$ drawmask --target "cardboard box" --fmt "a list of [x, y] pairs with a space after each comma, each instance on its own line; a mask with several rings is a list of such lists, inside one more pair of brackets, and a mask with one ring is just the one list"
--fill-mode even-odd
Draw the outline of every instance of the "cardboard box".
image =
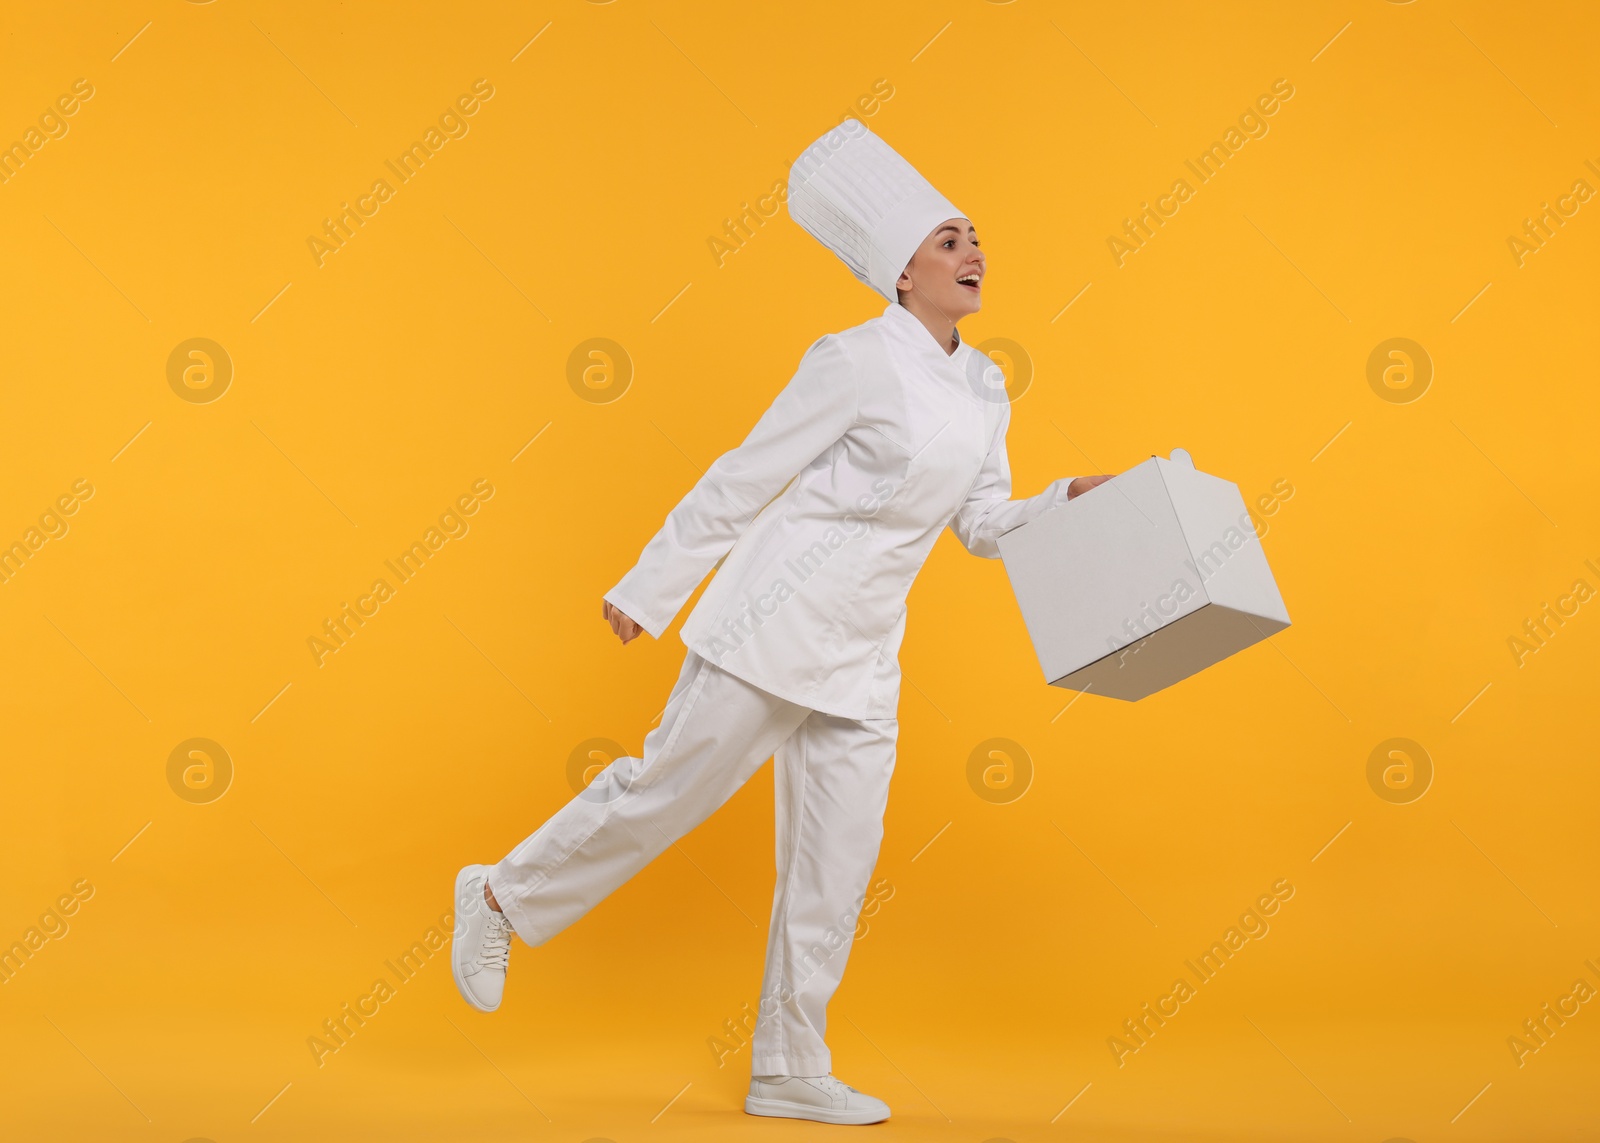
[[1052, 685], [1133, 701], [1169, 686], [1289, 626], [1290, 620], [1237, 485], [1197, 470], [1182, 449], [1170, 459], [1154, 457], [999, 537], [998, 546], [1046, 679]]

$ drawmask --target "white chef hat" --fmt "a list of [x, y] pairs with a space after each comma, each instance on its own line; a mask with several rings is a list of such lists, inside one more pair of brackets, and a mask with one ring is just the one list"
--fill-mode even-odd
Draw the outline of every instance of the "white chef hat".
[[791, 218], [842, 260], [857, 278], [892, 302], [899, 301], [894, 284], [920, 244], [943, 220], [968, 217], [933, 187], [909, 162], [857, 119], [850, 117], [809, 145], [793, 163], [789, 174], [787, 204]]

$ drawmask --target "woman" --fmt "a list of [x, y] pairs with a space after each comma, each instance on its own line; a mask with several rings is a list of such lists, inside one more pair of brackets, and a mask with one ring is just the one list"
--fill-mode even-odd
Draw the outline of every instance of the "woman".
[[909, 586], [946, 525], [972, 553], [995, 559], [997, 536], [1110, 477], [1059, 479], [1035, 497], [1012, 501], [1004, 433], [1011, 413], [997, 366], [961, 340], [956, 321], [979, 310], [986, 261], [970, 221], [879, 138], [851, 118], [815, 141], [790, 168], [790, 215], [889, 301], [881, 316], [812, 343], [791, 380], [738, 447], [720, 457], [670, 514], [632, 569], [604, 596], [602, 615], [625, 644], [645, 630], [658, 639], [714, 563], [724, 562], [682, 629], [688, 652], [658, 727], [646, 735], [642, 759], [621, 757], [498, 864], [465, 866], [456, 879], [455, 978], [464, 998], [484, 1012], [500, 1005], [512, 933], [537, 946], [571, 924], [729, 798], [769, 756], [775, 757], [777, 873], [746, 1112], [838, 1123], [871, 1123], [889, 1118], [889, 1106], [834, 1079], [824, 1035], [826, 1005], [839, 984], [879, 846], [898, 729], [899, 653]]

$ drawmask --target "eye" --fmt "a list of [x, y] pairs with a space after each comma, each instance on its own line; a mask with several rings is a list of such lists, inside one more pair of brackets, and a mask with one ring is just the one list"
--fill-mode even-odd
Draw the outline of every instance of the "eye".
[[955, 239], [949, 239], [941, 244], [947, 247], [953, 245]]

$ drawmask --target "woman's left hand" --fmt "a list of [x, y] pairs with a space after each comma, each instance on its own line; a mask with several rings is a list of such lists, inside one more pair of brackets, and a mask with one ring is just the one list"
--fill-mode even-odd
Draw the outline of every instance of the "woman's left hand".
[[1096, 475], [1079, 477], [1073, 480], [1068, 487], [1068, 501], [1111, 479], [1112, 475]]

